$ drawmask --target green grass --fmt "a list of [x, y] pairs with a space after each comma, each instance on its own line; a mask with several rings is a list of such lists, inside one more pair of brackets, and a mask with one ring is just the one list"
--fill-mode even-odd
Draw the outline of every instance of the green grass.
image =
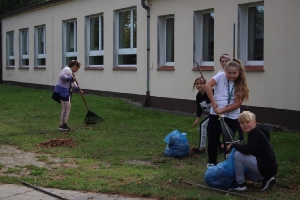
[[[52, 187], [63, 189], [89, 191], [165, 199], [241, 199], [237, 197], [183, 184], [178, 180], [181, 178], [186, 181], [205, 185], [203, 178], [206, 168], [207, 155], [200, 155], [176, 159], [166, 157], [163, 152], [166, 146], [163, 140], [167, 134], [176, 129], [186, 133], [191, 147], [198, 145], [199, 135], [196, 128], [190, 128], [195, 119], [193, 116], [163, 112], [133, 106], [120, 99], [90, 95], [84, 96], [90, 109], [104, 119], [103, 123], [91, 126], [84, 125], [83, 121], [87, 112], [80, 95], [74, 94], [72, 100], [72, 108], [68, 124], [73, 130], [69, 132], [58, 132], [61, 105], [51, 99], [51, 91], [38, 90], [4, 85], [0, 85], [1, 96], [0, 101], [0, 145], [5, 144], [14, 145], [26, 151], [47, 154], [62, 159], [61, 164], [48, 169], [31, 166], [25, 166], [32, 171], [28, 176], [20, 177], [12, 177], [5, 174], [0, 174], [0, 183], [19, 183], [20, 179], [45, 187]], [[249, 189], [242, 194], [265, 199], [298, 199], [300, 178], [299, 167], [300, 159], [298, 153], [300, 137], [300, 133], [278, 132], [271, 132], [271, 141], [276, 153], [279, 165], [279, 170], [277, 175], [278, 183], [271, 191], [260, 192], [256, 184], [250, 184]], [[71, 138], [79, 144], [75, 147], [38, 148], [37, 144], [55, 138]], [[38, 160], [53, 164], [44, 156], [40, 156]], [[222, 161], [221, 155], [218, 161]]]

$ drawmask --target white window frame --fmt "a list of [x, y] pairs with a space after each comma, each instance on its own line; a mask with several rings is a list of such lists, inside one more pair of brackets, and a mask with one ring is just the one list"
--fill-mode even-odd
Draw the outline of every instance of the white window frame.
[[[101, 29], [104, 28], [104, 27], [102, 23], [104, 23], [103, 15], [101, 14], [97, 14], [99, 15], [94, 15], [86, 17], [86, 25], [87, 23], [86, 30], [86, 66], [91, 67], [99, 67], [99, 66], [103, 67], [103, 65], [91, 65], [89, 62], [89, 57], [94, 56], [103, 56], [104, 58], [104, 48], [103, 44], [104, 42], [104, 38], [102, 41], [103, 35], [102, 37], [102, 32], [104, 35], [104, 31]], [[90, 20], [91, 18], [95, 18], [98, 17], [99, 19], [99, 36], [98, 34], [99, 40], [99, 50], [90, 50]], [[102, 48], [103, 45], [103, 50]]]
[[[43, 66], [43, 67], [47, 64], [43, 65], [38, 65], [38, 59], [46, 59], [46, 26], [44, 25], [40, 25], [42, 26], [36, 26], [34, 32], [35, 30], [34, 34], [35, 42], [35, 67]], [[38, 46], [40, 42], [43, 42], [43, 52], [44, 52], [43, 54], [39, 54], [38, 50]], [[41, 30], [42, 28], [43, 33], [41, 34], [43, 34], [43, 38], [42, 39], [43, 41], [39, 41], [39, 38], [40, 40], [38, 33], [40, 28]]]
[[[194, 41], [194, 63], [196, 62], [200, 64], [198, 65], [205, 66], [214, 66], [214, 61], [203, 61], [204, 45], [203, 36], [205, 27], [204, 26], [204, 14], [214, 13], [214, 9], [207, 9], [209, 10], [195, 11], [194, 14]], [[196, 67], [195, 63], [194, 66], [195, 67]]]
[[243, 4], [239, 5], [239, 11], [238, 9], [239, 17], [239, 22], [238, 37], [239, 35], [238, 44], [238, 57], [242, 62], [245, 66], [263, 66], [264, 64], [264, 60], [258, 61], [248, 60], [248, 8], [253, 7], [260, 6], [264, 6], [264, 3], [262, 2], [258, 2], [260, 3], [250, 4]]
[[[133, 46], [134, 34], [133, 19], [134, 21], [133, 15], [133, 11], [135, 10], [137, 15], [137, 8], [135, 7], [131, 7], [133, 8], [130, 8], [119, 10], [115, 12], [115, 34], [116, 32], [115, 37], [116, 44], [115, 48], [117, 51], [116, 55], [114, 60], [116, 61], [115, 65], [119, 67], [135, 67], [138, 65], [136, 64], [119, 64], [119, 61], [118, 56], [121, 55], [136, 55], [136, 59], [137, 57], [137, 47], [134, 48]], [[119, 22], [120, 24], [119, 17], [119, 13], [122, 12], [127, 12], [125, 11], [130, 11], [131, 30], [130, 31], [130, 48], [119, 48], [119, 33], [120, 35], [119, 26]], [[137, 41], [135, 41], [135, 42], [137, 46]], [[137, 35], [137, 30], [136, 33]]]
[[[8, 67], [14, 67], [15, 63], [14, 48], [14, 31], [11, 31], [6, 33], [6, 58], [7, 56], [6, 65]], [[9, 65], [9, 61], [12, 60], [14, 61], [14, 65]], [[14, 53], [12, 54], [14, 55], [10, 55], [10, 52]], [[12, 45], [12, 46], [10, 45], [11, 43]]]
[[[19, 32], [19, 53], [20, 51], [19, 56], [19, 63], [20, 67], [28, 66], [29, 65], [24, 65], [22, 64], [22, 60], [27, 60], [28, 58], [28, 64], [29, 62], [29, 28], [23, 28], [25, 29], [20, 29]], [[26, 33], [26, 39], [25, 43], [26, 47], [25, 46], [26, 52], [23, 52], [23, 42], [24, 44], [23, 38], [23, 34]]]
[[173, 18], [174, 20], [174, 44], [175, 42], [175, 16], [173, 15], [168, 15], [164, 16], [159, 16], [158, 19], [158, 59], [158, 67], [167, 66], [174, 66], [175, 60], [175, 43], [174, 46], [174, 61], [172, 62], [167, 62], [166, 56], [167, 46], [167, 38], [166, 40], [167, 34], [167, 26], [166, 22], [168, 18], [169, 19]]
[[[76, 57], [77, 60], [77, 19], [72, 19], [70, 20], [63, 21], [63, 57], [62, 61], [63, 61], [62, 65], [65, 66], [69, 65], [68, 64], [66, 61], [66, 58], [71, 57]], [[67, 33], [67, 24], [69, 23], [74, 23], [74, 31], [73, 40], [74, 50], [71, 52], [67, 52], [67, 37], [70, 37], [70, 34]]]

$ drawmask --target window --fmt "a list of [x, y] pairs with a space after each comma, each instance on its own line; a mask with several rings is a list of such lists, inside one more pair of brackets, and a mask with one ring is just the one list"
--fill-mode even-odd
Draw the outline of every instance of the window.
[[77, 60], [77, 21], [75, 20], [68, 20], [70, 21], [65, 21], [63, 24], [63, 50], [64, 54], [63, 59], [63, 66], [66, 66], [69, 62], [71, 60]]
[[97, 16], [91, 16], [87, 18], [87, 27], [86, 31], [87, 39], [86, 47], [87, 51], [87, 57], [86, 61], [87, 65], [85, 65], [91, 67], [96, 66], [103, 66], [104, 59], [103, 56], [104, 52], [103, 45], [103, 32], [104, 34], [103, 27], [103, 16], [99, 15], [95, 15]]
[[7, 32], [6, 37], [6, 52], [7, 62], [6, 66], [9, 67], [15, 66], [14, 48], [14, 33], [13, 31], [11, 32]]
[[212, 66], [214, 65], [213, 60], [214, 62], [214, 13], [211, 9], [207, 11], [196, 11], [194, 14], [194, 61], [199, 63], [202, 66]]
[[131, 8], [133, 9], [129, 9], [116, 12], [117, 16], [118, 23], [116, 23], [117, 34], [118, 34], [116, 38], [117, 42], [117, 65], [121, 67], [122, 66], [136, 66], [137, 62], [137, 12], [136, 8]]
[[46, 64], [46, 30], [45, 26], [37, 26], [39, 27], [35, 27], [35, 31], [34, 35], [35, 39], [35, 65], [36, 67], [41, 66], [45, 66]]
[[174, 66], [174, 15], [170, 15], [172, 16], [160, 16], [158, 19], [158, 32], [159, 38], [158, 43], [159, 51], [158, 49], [159, 55], [159, 66]]
[[249, 5], [239, 5], [239, 27], [240, 25], [239, 34], [239, 58], [243, 61], [245, 65], [249, 66], [262, 65], [264, 64], [264, 4], [253, 4]]
[[20, 40], [19, 44], [20, 50], [20, 66], [29, 66], [29, 42], [28, 29], [21, 29], [20, 32]]

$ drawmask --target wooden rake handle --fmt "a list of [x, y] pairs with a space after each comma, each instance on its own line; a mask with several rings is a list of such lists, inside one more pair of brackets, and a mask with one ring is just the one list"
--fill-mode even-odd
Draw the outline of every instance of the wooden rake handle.
[[[80, 93], [85, 105], [87, 109], [88, 111], [89, 109], [89, 108], [86, 102], [82, 93], [80, 92], [78, 93]], [[79, 91], [81, 90], [77, 81], [76, 79], [75, 81], [78, 87]], [[74, 76], [76, 75], [72, 74], [73, 77], [76, 77]]]

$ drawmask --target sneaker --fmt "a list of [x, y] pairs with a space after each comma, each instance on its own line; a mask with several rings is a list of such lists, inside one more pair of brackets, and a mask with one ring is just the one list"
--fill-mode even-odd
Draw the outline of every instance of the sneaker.
[[206, 153], [205, 149], [200, 149], [198, 148], [194, 150], [194, 154], [205, 154]]
[[207, 166], [207, 168], [210, 168], [215, 166], [216, 165], [212, 163], [208, 163]]
[[261, 191], [264, 191], [268, 189], [271, 189], [273, 185], [277, 182], [275, 178], [273, 177], [268, 180], [263, 179], [262, 182], [262, 186], [260, 187]]
[[247, 190], [246, 184], [245, 181], [241, 184], [239, 184], [236, 182], [235, 181], [229, 189], [230, 190], [244, 191]]
[[62, 131], [69, 131], [70, 130], [70, 126], [69, 128], [65, 122], [64, 124], [60, 125], [58, 129]]

